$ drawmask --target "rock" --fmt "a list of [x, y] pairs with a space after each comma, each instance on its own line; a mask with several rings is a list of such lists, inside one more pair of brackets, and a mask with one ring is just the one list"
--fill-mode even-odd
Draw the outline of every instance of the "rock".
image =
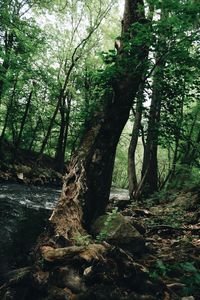
[[92, 266], [88, 267], [84, 270], [83, 275], [86, 277], [90, 275], [92, 271]]
[[66, 287], [72, 291], [72, 292], [77, 293], [84, 292], [86, 288], [85, 287], [84, 283], [80, 276], [79, 276], [77, 272], [75, 272], [72, 268], [68, 268], [67, 266], [65, 267], [61, 267], [54, 270], [50, 280], [52, 284], [60, 288], [64, 288]]
[[144, 234], [146, 233], [146, 228], [143, 226], [144, 225], [139, 222], [135, 220], [131, 219], [131, 224], [137, 229], [139, 233], [143, 235]]
[[21, 181], [25, 180], [24, 179], [24, 174], [22, 173], [17, 173], [17, 178]]
[[189, 297], [182, 297], [181, 300], [194, 300], [196, 299], [192, 296], [187, 296]]
[[179, 194], [173, 203], [174, 208], [175, 207], [179, 206], [183, 208], [184, 210], [189, 211], [196, 211], [198, 209], [199, 205], [199, 196], [198, 192], [183, 192]]
[[118, 209], [122, 210], [126, 208], [127, 206], [131, 204], [131, 202], [129, 198], [125, 197], [121, 197], [117, 196], [119, 197], [113, 196], [115, 197], [110, 198], [110, 202], [111, 206], [116, 207], [118, 207]]
[[147, 209], [133, 208], [132, 210], [135, 216], [142, 217], [150, 217], [154, 215], [148, 210]]
[[133, 226], [131, 224], [126, 218], [119, 213], [114, 214], [116, 215], [103, 215], [98, 218], [97, 219], [92, 226], [91, 230], [94, 235], [101, 237], [106, 241], [111, 244], [119, 246], [123, 249], [129, 250], [131, 252], [139, 254], [139, 253], [143, 253], [145, 249], [145, 241], [144, 239], [137, 229]]
[[26, 176], [29, 176], [30, 175], [32, 171], [31, 167], [29, 167], [25, 165], [15, 165], [13, 166], [15, 171], [18, 173], [22, 173]]
[[20, 171], [26, 176], [27, 176], [31, 175], [32, 171], [32, 168], [28, 166], [22, 165], [20, 167]]
[[39, 185], [44, 185], [44, 183], [40, 177], [38, 178], [34, 178], [32, 181], [33, 184], [36, 185], [41, 186]]

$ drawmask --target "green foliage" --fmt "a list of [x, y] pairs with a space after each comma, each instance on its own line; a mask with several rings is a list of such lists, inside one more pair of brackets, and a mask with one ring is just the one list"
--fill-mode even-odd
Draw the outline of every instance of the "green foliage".
[[[153, 0], [146, 3], [147, 8], [154, 8], [146, 17], [132, 25], [127, 35], [120, 37], [121, 26], [117, 9], [117, 1], [98, 0], [86, 1], [69, 1], [66, 6], [66, 1], [0, 1], [0, 32], [0, 133], [6, 140], [16, 143], [25, 111], [28, 98], [34, 81], [35, 86], [22, 135], [21, 146], [27, 149], [39, 151], [47, 133], [60, 96], [64, 106], [58, 110], [50, 132], [44, 152], [51, 156], [55, 156], [61, 131], [62, 114], [64, 114], [66, 129], [66, 139], [65, 160], [69, 160], [72, 154], [78, 147], [83, 135], [95, 112], [104, 109], [105, 99], [112, 102], [113, 88], [127, 72], [133, 72], [135, 76], [140, 69], [144, 67], [149, 78], [145, 81], [142, 120], [144, 139], [146, 139], [150, 109], [149, 104], [152, 97], [152, 88], [153, 70], [159, 73], [161, 79], [158, 85], [161, 102], [161, 111], [159, 123], [151, 130], [158, 133], [159, 155], [158, 160], [161, 186], [168, 173], [175, 167], [175, 175], [170, 182], [169, 187], [193, 186], [199, 182], [199, 173], [197, 169], [199, 165], [199, 107], [198, 100], [200, 93], [199, 82], [199, 34], [198, 30], [199, 22], [199, 5], [198, 1]], [[127, 167], [127, 155], [130, 136], [129, 127], [121, 138], [117, 151], [113, 176], [113, 185], [124, 188], [128, 188]], [[140, 177], [142, 162], [141, 157], [143, 153], [141, 144], [137, 150], [137, 173]], [[123, 49], [123, 55], [119, 55], [114, 47], [114, 41], [116, 37], [122, 39]], [[141, 56], [148, 50], [150, 54], [141, 67]], [[142, 49], [139, 56], [134, 55], [138, 49]], [[156, 56], [159, 62], [159, 66], [155, 66]], [[191, 172], [186, 171], [189, 164]], [[132, 106], [135, 110], [135, 101]]]
[[170, 181], [168, 185], [169, 190], [170, 189], [174, 189], [179, 190], [184, 189], [189, 190], [198, 186], [199, 186], [200, 180], [200, 173], [199, 168], [195, 167], [190, 167], [186, 164], [182, 165], [182, 164], [178, 165], [177, 164], [176, 172], [174, 175], [174, 176]]
[[116, 217], [116, 216], [118, 213], [118, 208], [116, 207], [114, 208], [113, 208], [112, 212], [107, 213], [107, 217], [104, 223], [105, 227], [101, 231], [96, 237], [97, 242], [101, 243], [102, 242], [108, 237], [109, 232], [113, 225], [112, 226], [113, 221]]
[[150, 271], [150, 277], [154, 280], [159, 280], [157, 279], [161, 276], [165, 276], [167, 273], [167, 267], [161, 260], [157, 260], [159, 261], [156, 261], [156, 264], [154, 269], [151, 273]]
[[127, 146], [123, 144], [122, 145], [121, 141], [117, 149], [115, 161], [115, 165], [113, 173], [112, 184], [114, 187], [127, 188], [128, 186], [128, 179], [127, 170], [128, 166], [127, 155]]
[[80, 234], [76, 236], [75, 240], [75, 244], [79, 246], [86, 246], [90, 244], [91, 240], [91, 236], [89, 235], [82, 235]]
[[[0, 66], [0, 136], [3, 131], [3, 138], [15, 143], [18, 137], [21, 124], [25, 110], [32, 83], [34, 81], [36, 85], [22, 134], [22, 147], [40, 151], [42, 143], [47, 132], [59, 98], [64, 89], [64, 112], [66, 119], [69, 113], [67, 141], [66, 158], [69, 158], [79, 144], [87, 120], [99, 106], [99, 101], [103, 94], [102, 86], [96, 82], [94, 71], [102, 67], [102, 62], [98, 53], [102, 51], [106, 43], [101, 39], [101, 35], [110, 36], [112, 30], [101, 25], [105, 18], [110, 18], [109, 13], [111, 9], [115, 7], [115, 1], [108, 2], [103, 0], [70, 2], [68, 6], [64, 1], [23, 1], [16, 0], [11, 3], [7, 1], [1, 2], [0, 16], [2, 21], [0, 27], [2, 33], [0, 39], [0, 62], [4, 62]], [[61, 120], [61, 114], [59, 110], [52, 125], [51, 133], [44, 151], [54, 157], [57, 145]], [[115, 32], [118, 26], [112, 25]]]
[[183, 290], [183, 296], [188, 296], [192, 294], [193, 293], [198, 294], [200, 291], [200, 273], [193, 262], [184, 262], [172, 264], [167, 264], [160, 260], [158, 260], [155, 265], [154, 269], [150, 272], [150, 277], [154, 280], [156, 281], [160, 277], [170, 278], [170, 274], [178, 271], [181, 275], [182, 273], [180, 280], [181, 283], [185, 284], [185, 286]]

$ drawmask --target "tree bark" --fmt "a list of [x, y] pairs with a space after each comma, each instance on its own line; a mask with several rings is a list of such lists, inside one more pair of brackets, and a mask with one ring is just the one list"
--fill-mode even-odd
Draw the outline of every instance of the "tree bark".
[[31, 103], [33, 93], [34, 85], [33, 85], [32, 89], [28, 97], [25, 109], [24, 114], [22, 118], [21, 124], [17, 140], [15, 146], [15, 151], [17, 152], [18, 149], [20, 145], [23, 131], [25, 124], [28, 114], [28, 113]]
[[148, 127], [147, 134], [146, 145], [144, 151], [143, 163], [142, 170], [142, 178], [143, 182], [142, 191], [143, 195], [148, 196], [152, 194], [153, 192], [157, 191], [158, 185], [158, 165], [157, 158], [159, 127], [160, 116], [161, 104], [161, 100], [159, 91], [160, 89], [160, 72], [161, 68], [157, 63], [157, 68], [155, 71], [154, 76], [153, 87], [152, 98], [150, 107]]
[[136, 150], [138, 141], [139, 133], [139, 131], [141, 127], [141, 122], [143, 106], [143, 84], [141, 84], [139, 92], [137, 98], [136, 109], [134, 123], [132, 131], [131, 139], [128, 151], [128, 173], [129, 187], [129, 191], [130, 199], [134, 199], [134, 192], [137, 190], [138, 186], [137, 176], [136, 172], [135, 155]]
[[60, 113], [61, 119], [59, 135], [57, 143], [55, 156], [56, 170], [61, 173], [63, 173], [64, 170], [65, 154], [67, 142], [68, 133], [69, 125], [69, 119], [71, 107], [71, 98], [67, 98], [67, 107], [65, 101], [62, 102], [60, 109]]
[[[140, 68], [138, 68], [138, 60], [135, 59], [133, 64], [133, 57], [122, 49], [118, 55], [115, 67], [116, 71], [115, 77], [112, 81], [112, 88], [108, 89], [105, 93], [103, 101], [103, 108], [94, 114], [88, 126], [78, 153], [72, 158], [69, 168], [69, 172], [65, 178], [62, 193], [57, 206], [54, 211], [50, 219], [54, 234], [54, 236], [61, 236], [68, 240], [74, 240], [72, 238], [83, 231], [83, 222], [85, 228], [89, 228], [93, 220], [98, 216], [103, 214], [108, 203], [112, 177], [116, 148], [122, 131], [128, 119], [133, 99], [138, 91], [144, 69], [142, 61], [146, 58], [147, 54], [143, 47], [138, 47], [134, 52], [135, 58], [140, 57]], [[132, 24], [144, 18], [144, 10], [141, 9], [143, 2], [139, 0], [134, 1], [126, 0], [122, 32], [122, 38], [126, 35], [126, 41], [133, 37], [130, 28]], [[140, 9], [137, 8], [140, 4]]]
[[0, 70], [0, 103], [1, 105], [2, 94], [3, 96], [5, 82], [6, 80], [6, 76], [7, 72], [10, 67], [10, 62], [11, 52], [13, 45], [14, 36], [13, 34], [6, 31], [5, 30], [4, 40], [4, 44], [5, 58], [2, 64], [2, 66]]
[[16, 93], [16, 90], [18, 78], [17, 77], [14, 83], [12, 94], [10, 97], [10, 101], [7, 107], [7, 110], [5, 119], [4, 124], [0, 138], [0, 147], [2, 143], [2, 142], [4, 138], [5, 134], [8, 124], [10, 113], [10, 112], [12, 109], [13, 105], [13, 101], [15, 97]]

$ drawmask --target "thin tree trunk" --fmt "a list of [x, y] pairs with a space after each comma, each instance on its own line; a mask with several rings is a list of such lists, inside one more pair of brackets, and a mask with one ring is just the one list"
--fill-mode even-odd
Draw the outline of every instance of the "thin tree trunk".
[[63, 145], [62, 150], [63, 148], [61, 159], [61, 167], [60, 172], [63, 173], [64, 171], [65, 155], [66, 150], [67, 142], [69, 127], [69, 123], [70, 111], [68, 111], [65, 118], [65, 129], [64, 136]]
[[32, 138], [29, 146], [28, 149], [29, 150], [31, 151], [36, 138], [36, 134], [41, 123], [41, 117], [38, 118], [38, 119], [35, 127], [32, 134]]
[[199, 153], [199, 149], [198, 151], [200, 140], [200, 130], [199, 130], [196, 137], [196, 142], [195, 140], [193, 147], [192, 145], [192, 149], [190, 149], [189, 153], [186, 153], [181, 160], [181, 164], [184, 164], [189, 166], [193, 165], [193, 164], [197, 158]]
[[143, 193], [146, 197], [151, 194], [157, 190], [158, 186], [158, 167], [157, 158], [158, 138], [159, 122], [160, 118], [161, 100], [159, 91], [160, 75], [160, 71], [159, 73], [160, 68], [158, 66], [154, 74], [153, 90], [151, 103], [149, 115], [148, 129], [147, 133], [146, 146], [144, 150], [143, 164], [142, 169], [142, 179], [146, 173], [145, 179], [143, 185]]
[[13, 102], [16, 92], [17, 80], [17, 78], [14, 83], [13, 89], [9, 104], [8, 105], [5, 119], [4, 124], [0, 138], [0, 145], [1, 145], [4, 138], [5, 133], [7, 128], [10, 112], [12, 110]]
[[173, 160], [172, 164], [172, 168], [170, 177], [171, 179], [174, 175], [176, 170], [176, 164], [178, 160], [178, 153], [180, 140], [181, 132], [181, 128], [183, 120], [183, 112], [184, 106], [185, 88], [185, 82], [184, 85], [182, 99], [181, 105], [179, 118], [176, 119], [178, 119], [177, 126], [178, 126], [177, 131], [175, 135], [175, 147]]
[[4, 89], [4, 83], [6, 79], [6, 75], [8, 70], [10, 66], [10, 60], [11, 50], [13, 46], [13, 43], [14, 37], [13, 33], [8, 33], [10, 32], [5, 31], [4, 39], [5, 57], [4, 61], [3, 61], [1, 70], [0, 75], [0, 103], [1, 105], [1, 101]]
[[[189, 135], [187, 138], [187, 143], [186, 147], [183, 147], [186, 149], [183, 155], [182, 155], [180, 163], [183, 164], [188, 164], [190, 161], [193, 155], [191, 157], [191, 154], [195, 152], [194, 148], [192, 148], [193, 145], [192, 140], [192, 136], [194, 133], [195, 125], [197, 125], [198, 118], [199, 114], [199, 110], [197, 108], [197, 111], [195, 115], [194, 120], [193, 120]], [[197, 138], [195, 142], [195, 147], [199, 142], [199, 138], [197, 133]]]
[[44, 152], [46, 146], [48, 142], [52, 129], [60, 106], [61, 98], [62, 100], [62, 96], [61, 93], [57, 102], [57, 104], [51, 119], [45, 136], [42, 142], [42, 143], [39, 153], [39, 160], [40, 158]]
[[[135, 155], [138, 142], [139, 135], [139, 131], [141, 131], [141, 135], [142, 139], [143, 147], [145, 150], [145, 136], [143, 127], [141, 123], [143, 107], [144, 96], [145, 80], [143, 80], [143, 82], [140, 86], [137, 99], [135, 117], [129, 148], [128, 153], [128, 171], [129, 189], [129, 193], [130, 199], [137, 199], [139, 195], [144, 179], [145, 180], [147, 173], [147, 169], [139, 184], [138, 183], [136, 170]], [[155, 7], [152, 3], [148, 4], [148, 13], [147, 18], [148, 22], [152, 22]], [[148, 48], [148, 52], [149, 54], [149, 50]]]
[[33, 92], [33, 87], [30, 93], [27, 101], [25, 110], [24, 114], [22, 118], [21, 124], [18, 136], [15, 146], [15, 150], [17, 151], [20, 145], [23, 132], [23, 131], [26, 121], [28, 114], [28, 113], [30, 106], [32, 98]]
[[133, 193], [134, 195], [134, 191], [136, 191], [138, 186], [136, 170], [135, 158], [135, 154], [137, 146], [139, 134], [139, 131], [141, 127], [141, 122], [143, 106], [143, 84], [141, 84], [137, 99], [135, 116], [131, 139], [128, 151], [128, 173], [129, 187], [129, 191], [130, 199], [134, 198]]
[[71, 99], [69, 98], [67, 98], [67, 108], [66, 106], [66, 102], [64, 101], [60, 109], [61, 120], [60, 129], [58, 140], [56, 148], [55, 160], [56, 162], [56, 168], [58, 172], [63, 173], [64, 169], [65, 154], [67, 141], [69, 124], [69, 118], [71, 107]]
[[60, 114], [61, 118], [60, 123], [60, 127], [58, 139], [57, 143], [55, 156], [56, 164], [57, 168], [59, 168], [60, 163], [60, 159], [62, 155], [63, 147], [63, 143], [65, 128], [65, 103], [62, 103], [60, 109]]

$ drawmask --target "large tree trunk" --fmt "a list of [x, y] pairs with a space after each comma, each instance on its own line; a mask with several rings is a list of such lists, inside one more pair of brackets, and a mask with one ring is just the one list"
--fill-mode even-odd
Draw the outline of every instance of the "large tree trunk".
[[[151, 195], [158, 190], [158, 161], [157, 157], [158, 149], [158, 144], [160, 125], [160, 117], [162, 101], [161, 96], [161, 87], [163, 79], [163, 71], [166, 63], [163, 57], [163, 53], [165, 53], [167, 48], [167, 43], [164, 36], [160, 33], [157, 38], [157, 50], [155, 54], [155, 65], [156, 67], [153, 74], [152, 95], [149, 116], [147, 133], [146, 144], [144, 151], [142, 171], [141, 190], [140, 192], [146, 197]], [[161, 15], [160, 17], [162, 21], [168, 17], [168, 13], [163, 6], [161, 9]]]
[[[88, 228], [93, 220], [99, 215], [103, 214], [108, 203], [112, 177], [116, 148], [122, 131], [128, 119], [133, 100], [138, 90], [144, 70], [142, 62], [146, 57], [147, 53], [143, 49], [141, 54], [141, 47], [134, 51], [135, 58], [140, 57], [140, 68], [138, 71], [138, 61], [131, 64], [133, 57], [122, 49], [118, 55], [115, 68], [116, 68], [115, 80], [113, 80], [112, 89], [106, 92], [103, 101], [103, 108], [93, 116], [87, 129], [78, 152], [71, 161], [69, 168], [69, 173], [65, 178], [62, 193], [59, 202], [50, 219], [50, 221], [53, 226], [55, 236], [61, 236], [68, 240], [72, 239], [80, 232], [82, 232], [82, 219], [86, 228]], [[129, 33], [130, 26], [141, 19], [144, 19], [144, 12], [140, 6], [144, 3], [140, 0], [134, 1], [126, 0], [122, 33], [122, 38], [125, 34], [127, 39], [132, 37], [131, 32]], [[137, 66], [137, 71], [133, 69]], [[137, 9], [139, 4], [140, 9]]]

